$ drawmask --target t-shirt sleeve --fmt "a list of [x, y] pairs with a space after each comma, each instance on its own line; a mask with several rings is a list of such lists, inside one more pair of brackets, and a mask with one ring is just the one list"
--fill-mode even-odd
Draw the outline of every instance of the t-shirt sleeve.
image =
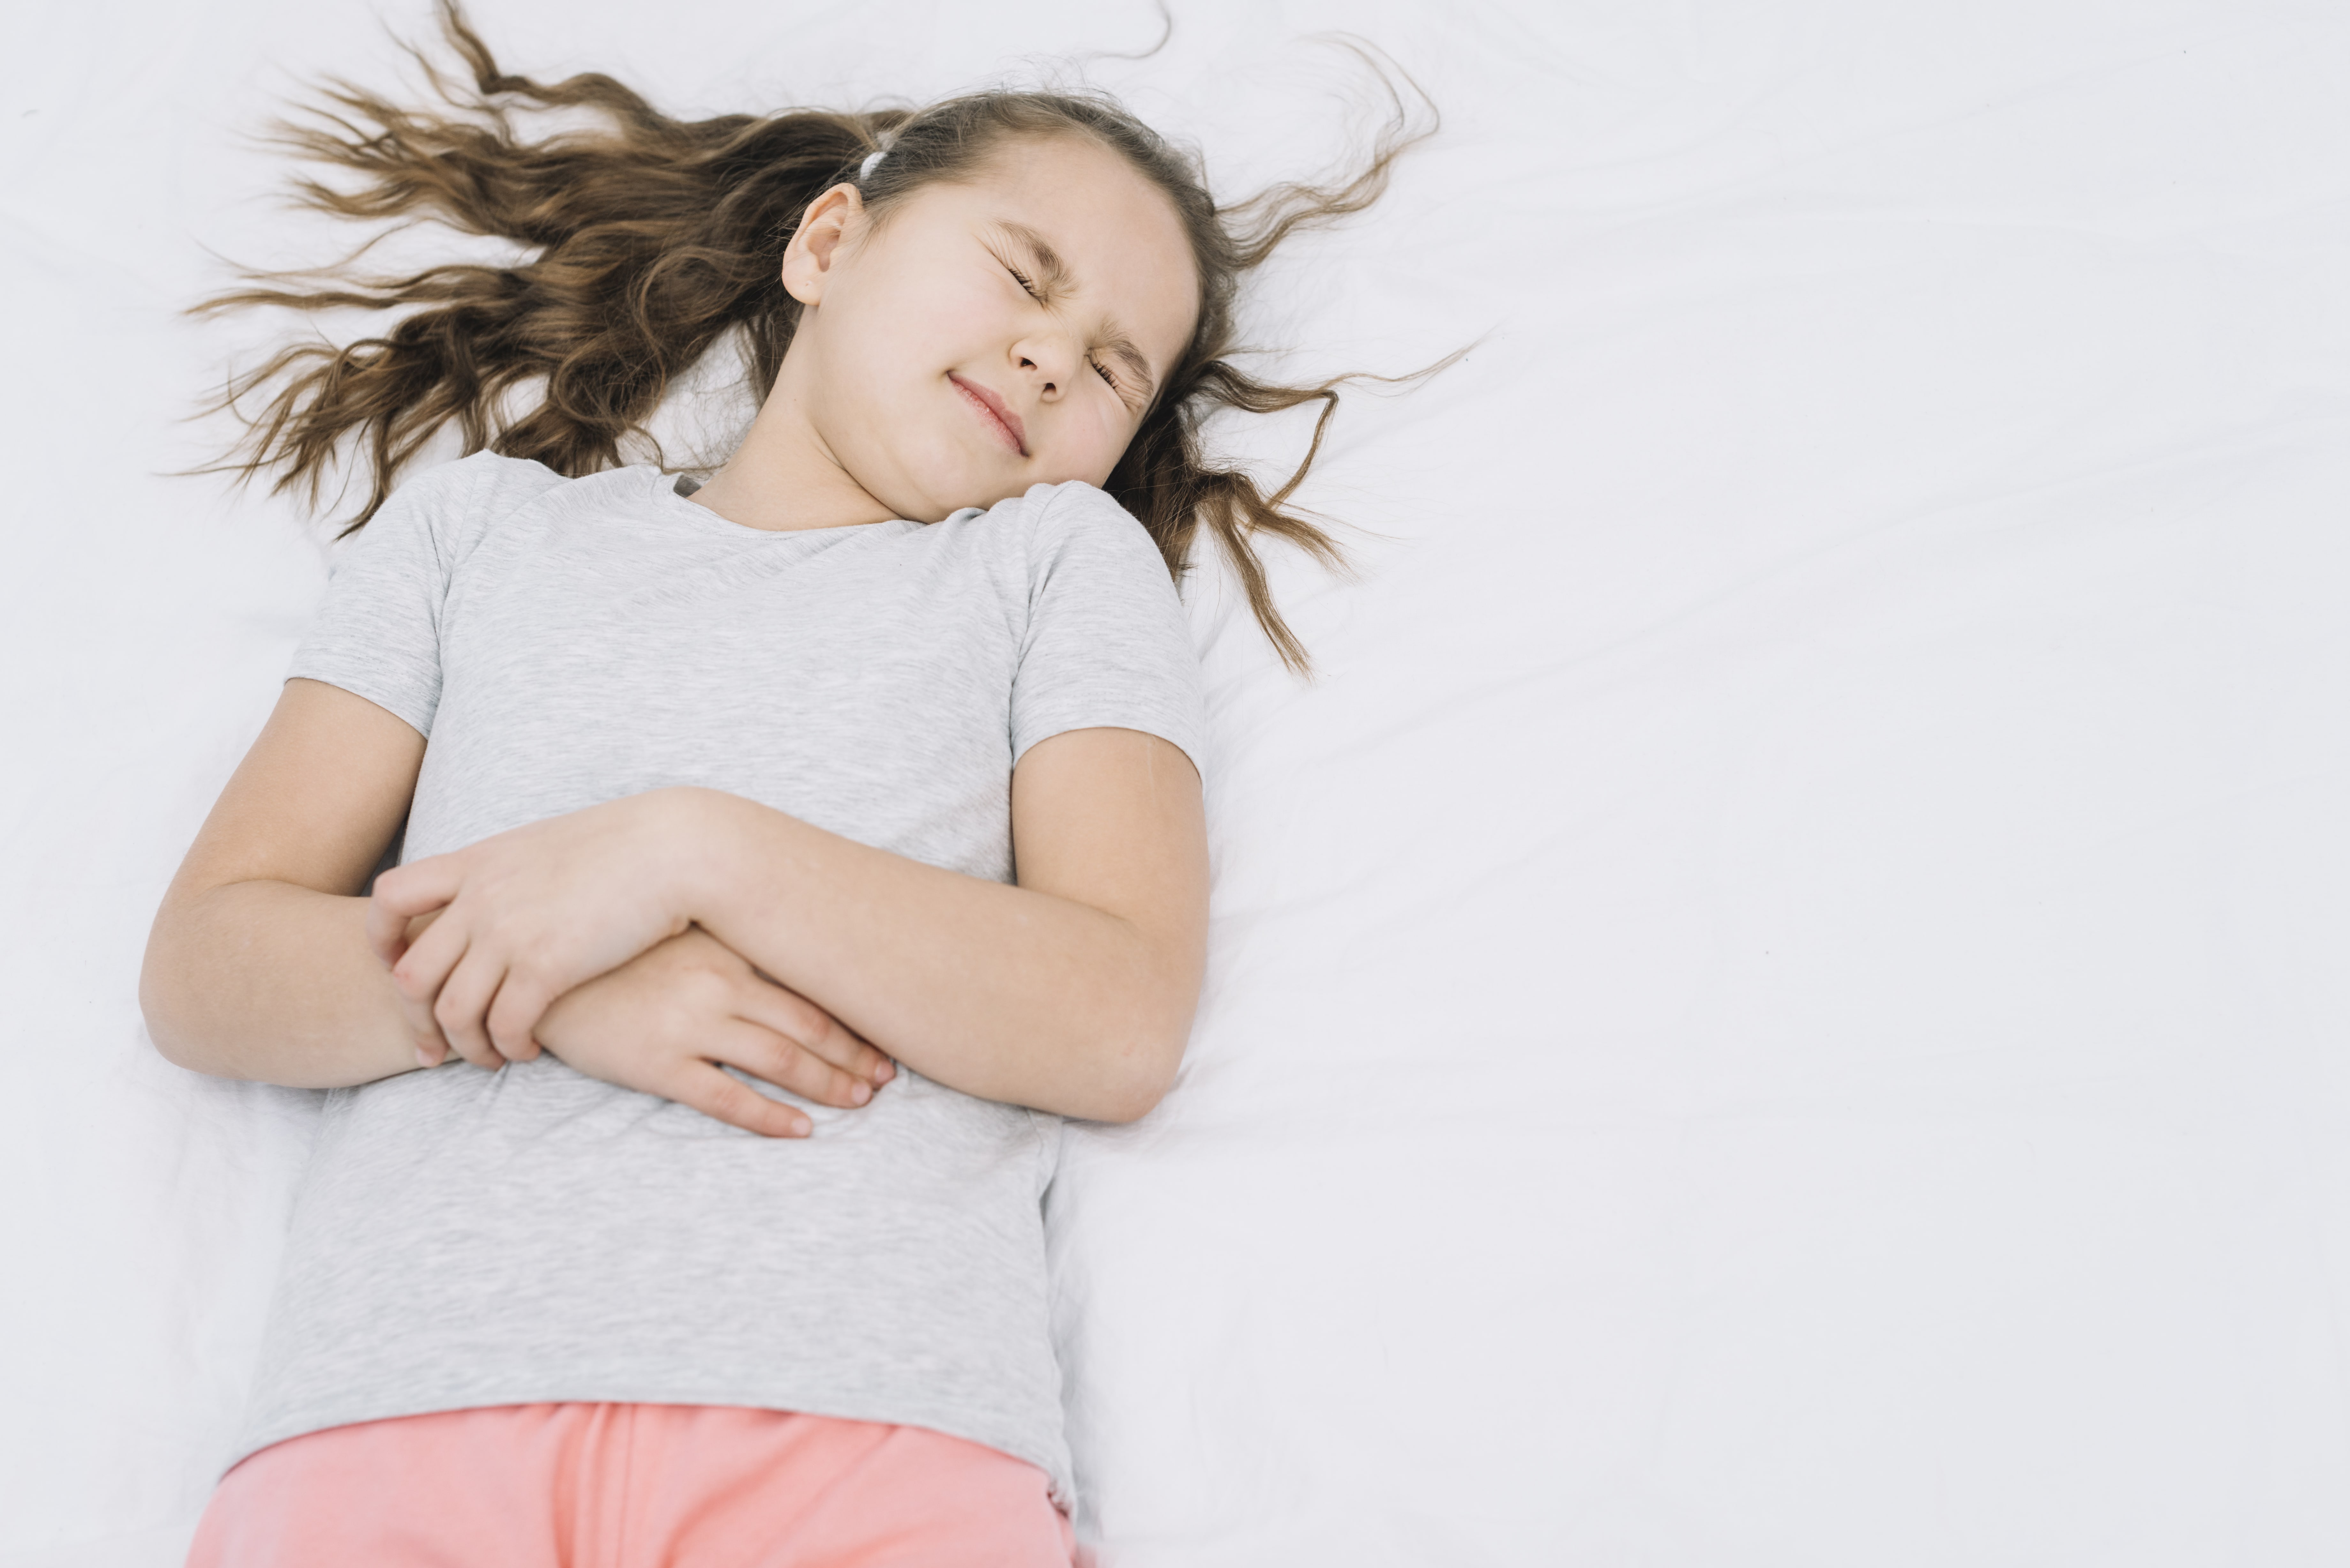
[[1035, 513], [1029, 536], [1029, 617], [1011, 696], [1014, 763], [1035, 742], [1073, 729], [1122, 727], [1159, 735], [1182, 749], [1205, 779], [1205, 713], [1200, 667], [1181, 604], [1163, 559], [1143, 526], [1097, 488], [1076, 483], [1059, 486]]
[[336, 551], [324, 599], [286, 674], [344, 688], [389, 711], [429, 737], [441, 691], [440, 624], [461, 529], [504, 460], [484, 455], [436, 466], [401, 483], [373, 519]]

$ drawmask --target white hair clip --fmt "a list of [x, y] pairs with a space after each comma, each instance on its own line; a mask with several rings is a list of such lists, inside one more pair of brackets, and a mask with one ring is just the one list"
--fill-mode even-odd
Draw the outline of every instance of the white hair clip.
[[882, 160], [888, 149], [884, 148], [877, 150], [866, 157], [858, 167], [857, 178], [860, 184], [870, 177], [874, 170]]

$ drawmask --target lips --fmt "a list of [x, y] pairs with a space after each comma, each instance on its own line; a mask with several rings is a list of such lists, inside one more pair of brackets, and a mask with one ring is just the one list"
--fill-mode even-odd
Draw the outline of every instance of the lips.
[[996, 438], [1011, 451], [1024, 458], [1029, 455], [1024, 443], [1024, 431], [1021, 421], [996, 394], [985, 387], [949, 371], [949, 379], [964, 399], [991, 428]]

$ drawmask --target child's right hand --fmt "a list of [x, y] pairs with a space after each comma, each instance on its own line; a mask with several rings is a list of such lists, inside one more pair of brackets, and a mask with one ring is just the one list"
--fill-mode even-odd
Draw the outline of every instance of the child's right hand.
[[669, 1098], [729, 1124], [770, 1137], [806, 1137], [812, 1123], [799, 1109], [760, 1095], [721, 1069], [721, 1062], [817, 1103], [847, 1108], [864, 1105], [896, 1072], [889, 1058], [806, 998], [771, 980], [697, 926], [655, 945], [630, 961], [565, 993], [548, 1009], [535, 1033], [541, 1044], [573, 1069], [613, 1084]]

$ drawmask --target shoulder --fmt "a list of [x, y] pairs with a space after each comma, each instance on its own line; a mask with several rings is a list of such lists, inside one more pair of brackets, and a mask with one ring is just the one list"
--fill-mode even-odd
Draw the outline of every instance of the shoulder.
[[379, 517], [407, 514], [440, 531], [469, 516], [505, 512], [569, 481], [536, 461], [509, 458], [486, 451], [411, 472], [399, 480]]
[[508, 457], [484, 451], [419, 472], [404, 479], [394, 493], [393, 500], [440, 515], [499, 513], [525, 504], [541, 494], [572, 482], [536, 461]]
[[1018, 499], [1028, 541], [1025, 618], [1014, 693], [1014, 765], [1030, 745], [1063, 731], [1104, 728], [1137, 730], [1170, 740], [1198, 763], [1204, 721], [1201, 675], [1190, 622], [1166, 560], [1147, 528], [1103, 491], [1090, 484], [1071, 483], [1034, 488]]
[[1021, 507], [1033, 535], [1065, 535], [1073, 532], [1091, 531], [1129, 535], [1147, 544], [1149, 536], [1141, 523], [1102, 490], [1081, 480], [1052, 484], [1038, 483], [1008, 504]]
[[1128, 578], [1149, 592], [1152, 585], [1173, 597], [1173, 577], [1159, 547], [1141, 523], [1102, 490], [1080, 480], [1054, 484], [1039, 484], [996, 509], [1016, 508], [1032, 576], [1051, 572], [1057, 565]]
[[378, 514], [348, 541], [352, 548], [366, 544], [370, 551], [426, 552], [445, 568], [470, 550], [496, 521], [570, 482], [539, 462], [482, 452], [404, 475]]

